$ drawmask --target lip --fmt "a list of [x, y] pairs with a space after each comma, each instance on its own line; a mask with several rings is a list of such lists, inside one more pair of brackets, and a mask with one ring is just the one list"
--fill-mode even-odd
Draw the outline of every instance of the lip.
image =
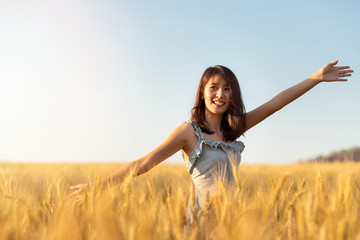
[[225, 106], [225, 102], [223, 101], [216, 100], [212, 101], [213, 104], [218, 107], [222, 107]]

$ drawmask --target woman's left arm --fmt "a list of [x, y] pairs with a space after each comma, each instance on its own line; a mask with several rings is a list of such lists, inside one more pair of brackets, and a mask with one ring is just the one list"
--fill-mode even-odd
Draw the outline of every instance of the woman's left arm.
[[327, 64], [323, 67], [317, 72], [310, 77], [296, 85], [285, 90], [280, 93], [273, 98], [269, 101], [255, 109], [245, 114], [245, 132], [251, 128], [259, 123], [274, 113], [301, 96], [308, 91], [321, 82], [347, 81], [346, 77], [350, 77], [353, 70], [351, 70], [349, 66], [335, 66], [338, 62], [338, 60]]

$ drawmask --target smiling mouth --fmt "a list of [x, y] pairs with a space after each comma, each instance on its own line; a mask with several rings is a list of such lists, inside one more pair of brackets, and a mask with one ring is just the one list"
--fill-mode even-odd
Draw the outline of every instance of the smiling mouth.
[[215, 105], [220, 107], [225, 105], [225, 103], [221, 101], [213, 101], [213, 102]]

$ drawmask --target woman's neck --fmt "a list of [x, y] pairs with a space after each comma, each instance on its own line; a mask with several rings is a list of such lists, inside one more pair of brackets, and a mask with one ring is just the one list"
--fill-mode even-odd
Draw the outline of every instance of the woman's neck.
[[216, 134], [222, 133], [221, 132], [221, 127], [222, 115], [214, 114], [206, 110], [205, 111], [205, 117], [207, 124], [208, 128]]

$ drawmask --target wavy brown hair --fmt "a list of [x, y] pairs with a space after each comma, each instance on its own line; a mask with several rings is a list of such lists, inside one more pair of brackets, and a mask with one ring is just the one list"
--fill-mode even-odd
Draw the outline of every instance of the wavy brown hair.
[[214, 134], [207, 126], [205, 116], [205, 111], [204, 90], [205, 86], [212, 77], [218, 76], [227, 82], [230, 86], [231, 97], [230, 98], [230, 105], [228, 111], [224, 113], [222, 119], [220, 127], [225, 141], [234, 141], [244, 133], [245, 129], [245, 107], [243, 101], [241, 92], [238, 80], [233, 72], [229, 68], [219, 65], [215, 65], [217, 66], [207, 68], [204, 72], [201, 78], [197, 91], [195, 105], [191, 112], [191, 120], [199, 126], [203, 132], [210, 134]]

